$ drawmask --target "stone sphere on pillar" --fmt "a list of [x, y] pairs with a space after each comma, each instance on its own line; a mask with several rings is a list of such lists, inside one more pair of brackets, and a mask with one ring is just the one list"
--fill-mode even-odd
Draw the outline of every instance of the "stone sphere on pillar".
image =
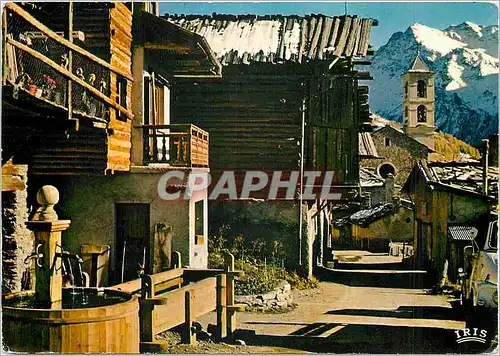
[[37, 195], [37, 202], [41, 205], [41, 209], [38, 211], [40, 220], [47, 221], [54, 221], [58, 219], [58, 217], [54, 209], [54, 205], [59, 202], [59, 192], [56, 187], [50, 185], [46, 185], [38, 190]]

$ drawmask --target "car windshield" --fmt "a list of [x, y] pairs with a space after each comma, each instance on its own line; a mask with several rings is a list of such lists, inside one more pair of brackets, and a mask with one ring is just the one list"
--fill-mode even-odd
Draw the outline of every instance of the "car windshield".
[[498, 237], [498, 224], [496, 220], [492, 225], [492, 229], [489, 243], [489, 247], [495, 249], [497, 249]]

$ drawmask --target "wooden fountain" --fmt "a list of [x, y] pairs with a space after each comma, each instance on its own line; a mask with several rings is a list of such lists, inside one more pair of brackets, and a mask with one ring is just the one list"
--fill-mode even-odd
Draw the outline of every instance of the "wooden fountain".
[[31, 221], [27, 222], [28, 228], [34, 232], [36, 249], [30, 257], [36, 262], [35, 278], [35, 291], [28, 291], [4, 295], [2, 304], [3, 338], [4, 348], [10, 351], [23, 352], [90, 353], [139, 353], [139, 305], [137, 296], [120, 291], [94, 288], [78, 288], [79, 292], [93, 297], [92, 301], [84, 305], [79, 304], [68, 306], [63, 288], [61, 235], [70, 225], [70, 220], [59, 220], [53, 206], [59, 201], [59, 193], [54, 186], [44, 186], [37, 192], [37, 201], [41, 206]]

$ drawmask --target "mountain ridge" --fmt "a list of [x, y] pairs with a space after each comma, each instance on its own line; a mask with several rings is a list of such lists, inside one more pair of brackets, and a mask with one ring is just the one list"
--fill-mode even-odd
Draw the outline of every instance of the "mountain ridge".
[[433, 28], [417, 23], [410, 26], [403, 32], [395, 32], [385, 45], [381, 46], [372, 58], [372, 65], [370, 71], [374, 79], [370, 84], [370, 104], [371, 110], [391, 120], [402, 122], [402, 83], [401, 76], [408, 68], [418, 52], [435, 75], [435, 90], [436, 94], [435, 115], [437, 128], [475, 146], [479, 145], [481, 139], [497, 132], [498, 104], [498, 73], [499, 69], [498, 50], [498, 26], [494, 25], [483, 26], [468, 22], [457, 25], [452, 25], [443, 30]]

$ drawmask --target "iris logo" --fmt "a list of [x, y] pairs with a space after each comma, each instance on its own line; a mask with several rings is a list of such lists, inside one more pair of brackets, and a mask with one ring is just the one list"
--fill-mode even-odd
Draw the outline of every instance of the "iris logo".
[[466, 328], [462, 330], [455, 330], [455, 333], [457, 337], [456, 340], [457, 343], [460, 343], [473, 341], [482, 343], [486, 343], [487, 331], [487, 330], [475, 328]]

